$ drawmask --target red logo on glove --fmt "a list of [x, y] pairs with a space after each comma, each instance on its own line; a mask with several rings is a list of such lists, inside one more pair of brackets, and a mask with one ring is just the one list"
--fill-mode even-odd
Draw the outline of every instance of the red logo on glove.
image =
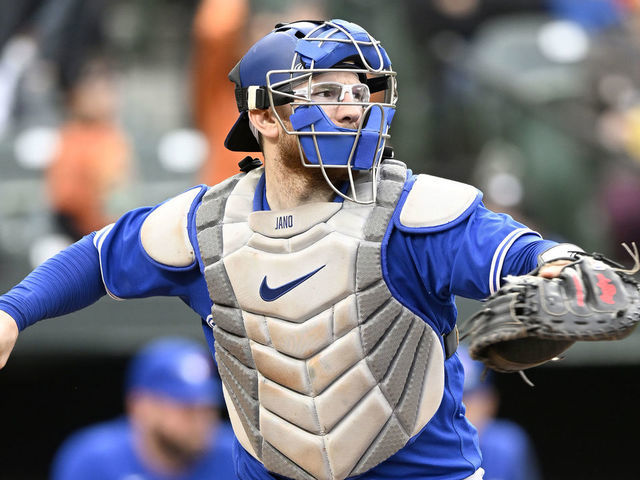
[[576, 297], [577, 305], [580, 306], [584, 306], [584, 292], [581, 281], [577, 275], [573, 275], [573, 281], [576, 288]]
[[611, 280], [602, 274], [597, 274], [598, 282], [596, 285], [600, 288], [601, 292], [602, 292], [599, 298], [605, 303], [610, 304], [615, 304], [613, 299], [617, 291], [616, 287], [612, 284]]

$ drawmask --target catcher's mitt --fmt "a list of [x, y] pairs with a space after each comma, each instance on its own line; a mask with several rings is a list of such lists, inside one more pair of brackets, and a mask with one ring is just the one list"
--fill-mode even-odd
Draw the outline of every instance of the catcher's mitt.
[[470, 356], [485, 363], [487, 367], [504, 372], [520, 371], [549, 361], [570, 347], [577, 340], [597, 341], [621, 339], [629, 334], [640, 320], [640, 284], [630, 276], [639, 269], [638, 251], [634, 243], [635, 253], [626, 247], [637, 262], [634, 270], [627, 270], [598, 254], [577, 253], [577, 259], [571, 259], [571, 263], [563, 267], [558, 277], [550, 279], [537, 276], [535, 271], [528, 275], [507, 277], [504, 285], [485, 302], [484, 308], [468, 320], [464, 327], [463, 338], [468, 338]]

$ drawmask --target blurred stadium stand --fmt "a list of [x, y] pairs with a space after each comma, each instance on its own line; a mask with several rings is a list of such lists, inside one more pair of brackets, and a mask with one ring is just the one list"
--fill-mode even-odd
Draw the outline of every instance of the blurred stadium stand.
[[[535, 36], [550, 18], [538, 12], [483, 22], [467, 54], [448, 65], [466, 79], [467, 85], [461, 92], [463, 112], [471, 112], [472, 119], [454, 125], [460, 136], [476, 135], [479, 150], [461, 166], [417, 153], [402, 141], [408, 134], [415, 137], [416, 127], [401, 121], [414, 108], [399, 105], [397, 156], [422, 171], [457, 169], [459, 179], [477, 182], [486, 190], [486, 174], [491, 168], [518, 169], [526, 193], [519, 214], [532, 217], [546, 235], [557, 233], [595, 249], [611, 248], [602, 238], [606, 233], [606, 221], [595, 223], [593, 215], [597, 177], [592, 170], [602, 168], [604, 155], [589, 129], [595, 114], [584, 106], [588, 88], [584, 63], [555, 64], [539, 52]], [[143, 205], [152, 205], [197, 183], [194, 170], [181, 172], [168, 169], [159, 161], [158, 148], [164, 135], [191, 125], [188, 102], [190, 23], [197, 2], [161, 2], [153, 8], [143, 1], [114, 3], [104, 25], [111, 58], [117, 66], [122, 125], [134, 143], [137, 174], [128, 191], [118, 193], [111, 203], [114, 214]], [[18, 91], [18, 100], [28, 98], [28, 107], [17, 111], [11, 130], [0, 141], [0, 287], [5, 291], [31, 269], [30, 257], [40, 258], [33, 248], [43, 248], [43, 240], [55, 232], [43, 182], [43, 171], [16, 159], [16, 141], [31, 128], [55, 125], [52, 112], [60, 102], [55, 91], [33, 87], [28, 79], [41, 71], [27, 71], [27, 79]], [[158, 299], [134, 302], [135, 306], [123, 307], [119, 316], [111, 312], [121, 306], [105, 298], [94, 307], [53, 322], [44, 322], [22, 334], [17, 351], [84, 352], [96, 355], [115, 352], [123, 353], [152, 336], [171, 332], [199, 334], [199, 321], [177, 301]], [[640, 358], [640, 332], [622, 342], [575, 346], [566, 360], [568, 364], [636, 363]], [[403, 48], [408, 36], [399, 34], [388, 47], [403, 81], [409, 52]], [[496, 145], [496, 138], [521, 156], [519, 166], [512, 155], [496, 167], [491, 163], [501, 154], [493, 151], [488, 160], [482, 155]], [[382, 10], [401, 18], [403, 12], [379, 2], [372, 11]], [[410, 80], [399, 98], [416, 98], [415, 87]], [[478, 305], [462, 299], [461, 320]], [[360, 2], [352, 2], [342, 7], [349, 14], [366, 14], [357, 8]], [[422, 144], [423, 151], [434, 153], [431, 146]], [[177, 322], [174, 315], [187, 317]], [[119, 321], [128, 328], [116, 328]]]

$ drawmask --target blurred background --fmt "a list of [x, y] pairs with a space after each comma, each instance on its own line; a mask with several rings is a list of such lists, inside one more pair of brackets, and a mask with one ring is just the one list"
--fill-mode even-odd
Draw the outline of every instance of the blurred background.
[[[396, 156], [415, 170], [478, 185], [489, 208], [509, 213], [550, 239], [572, 242], [630, 264], [619, 242], [640, 242], [640, 0], [329, 0], [310, 2], [273, 0], [0, 0], [0, 291], [6, 291], [42, 261], [81, 236], [103, 226], [133, 207], [155, 204], [198, 183], [215, 183], [237, 172], [240, 155], [225, 151], [221, 143], [238, 114], [227, 74], [248, 47], [280, 21], [343, 17], [362, 25], [384, 44], [399, 75], [399, 101], [392, 134]], [[60, 319], [45, 321], [23, 332], [7, 368], [0, 372], [0, 479], [47, 479], [51, 457], [65, 437], [79, 427], [122, 412], [122, 373], [129, 355], [148, 340], [161, 335], [181, 335], [202, 341], [201, 325], [194, 313], [175, 299], [133, 300], [124, 304], [105, 298], [86, 310]], [[501, 397], [499, 415], [519, 423], [528, 432], [538, 456], [542, 479], [637, 478], [635, 431], [640, 422], [636, 404], [640, 394], [640, 331], [621, 342], [574, 346], [563, 361], [531, 372], [533, 390], [515, 376], [497, 375], [493, 381]], [[460, 319], [468, 318], [479, 304], [460, 300]]]

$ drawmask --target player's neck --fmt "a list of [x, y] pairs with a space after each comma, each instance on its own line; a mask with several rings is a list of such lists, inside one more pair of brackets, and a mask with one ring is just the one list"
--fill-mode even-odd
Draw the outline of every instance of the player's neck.
[[311, 203], [331, 201], [336, 196], [324, 179], [320, 170], [316, 168], [307, 168], [301, 165], [298, 159], [298, 165], [287, 164], [277, 161], [265, 162], [265, 172], [267, 201], [272, 210], [278, 210], [294, 208], [300, 205]]

